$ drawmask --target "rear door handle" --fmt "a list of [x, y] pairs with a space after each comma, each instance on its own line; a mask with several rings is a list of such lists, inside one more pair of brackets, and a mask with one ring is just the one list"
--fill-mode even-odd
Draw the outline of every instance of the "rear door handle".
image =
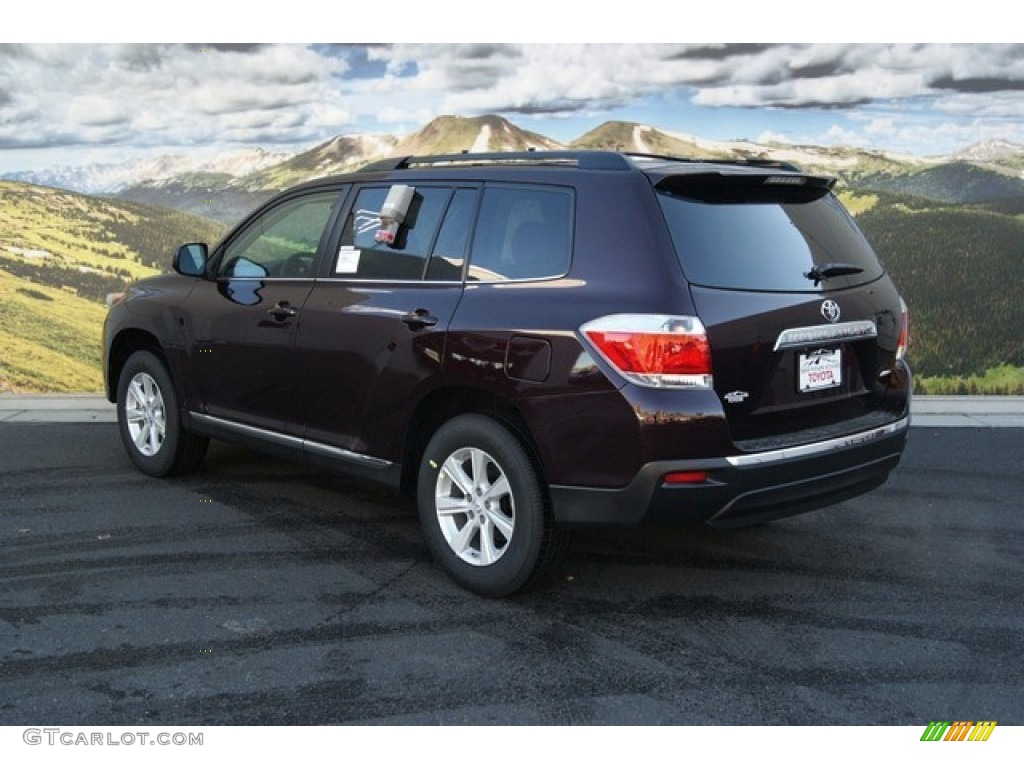
[[281, 301], [276, 305], [266, 312], [280, 322], [292, 317], [296, 317], [298, 310], [286, 301]]
[[427, 327], [432, 327], [438, 324], [438, 319], [430, 314], [428, 310], [424, 309], [417, 309], [401, 316], [401, 321], [414, 330], [418, 330]]

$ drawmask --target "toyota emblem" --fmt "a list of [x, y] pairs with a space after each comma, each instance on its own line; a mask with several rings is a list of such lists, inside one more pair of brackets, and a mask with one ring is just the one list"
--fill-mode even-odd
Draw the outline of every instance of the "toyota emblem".
[[839, 304], [835, 301], [830, 299], [822, 302], [820, 311], [824, 318], [833, 324], [839, 320], [841, 312]]

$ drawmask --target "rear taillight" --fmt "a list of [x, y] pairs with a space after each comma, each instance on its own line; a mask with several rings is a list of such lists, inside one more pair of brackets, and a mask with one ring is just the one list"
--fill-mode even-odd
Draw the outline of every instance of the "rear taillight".
[[712, 384], [711, 354], [706, 332], [700, 320], [696, 317], [637, 314], [620, 314], [598, 318], [581, 326], [580, 331], [586, 339], [615, 370], [631, 382], [645, 386], [668, 388], [710, 388]]
[[900, 332], [897, 345], [896, 356], [897, 359], [904, 359], [907, 349], [909, 341], [909, 318], [908, 309], [902, 297], [900, 300], [901, 309], [900, 318]]

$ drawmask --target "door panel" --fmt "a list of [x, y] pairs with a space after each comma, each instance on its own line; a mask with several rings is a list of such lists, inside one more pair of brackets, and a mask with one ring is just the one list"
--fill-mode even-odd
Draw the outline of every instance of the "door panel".
[[303, 380], [303, 401], [308, 404], [305, 415], [307, 439], [394, 461], [401, 460], [399, 449], [410, 414], [421, 393], [435, 385], [440, 377], [445, 331], [462, 293], [461, 285], [418, 283], [390, 286], [374, 286], [327, 280], [319, 282], [304, 306], [299, 338], [299, 365]]
[[191, 322], [185, 332], [190, 340], [190, 361], [203, 411], [207, 414], [264, 428], [298, 434], [302, 427], [296, 391], [294, 348], [300, 313], [313, 285], [312, 281], [267, 281], [225, 278], [201, 284], [191, 293], [185, 311]]
[[462, 293], [462, 267], [477, 190], [439, 185], [417, 185], [400, 227], [382, 240], [379, 233], [389, 225], [376, 216], [390, 192], [386, 185], [372, 184], [357, 189], [348, 217], [338, 223], [333, 262], [320, 274], [331, 275], [318, 281], [305, 306], [298, 339], [306, 425], [305, 437], [310, 440], [392, 461], [401, 461], [401, 446], [411, 411], [421, 395], [440, 382], [445, 333]]
[[317, 259], [322, 252], [328, 226], [344, 189], [313, 190], [274, 201], [228, 238], [212, 259], [215, 278], [197, 285], [186, 304], [185, 333], [188, 355], [196, 383], [200, 410], [210, 415], [276, 431], [301, 435], [302, 421], [295, 356], [295, 343], [304, 305], [313, 287]]

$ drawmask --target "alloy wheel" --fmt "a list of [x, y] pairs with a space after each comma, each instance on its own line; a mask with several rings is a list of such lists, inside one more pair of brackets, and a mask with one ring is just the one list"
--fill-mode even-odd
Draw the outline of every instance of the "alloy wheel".
[[136, 449], [144, 456], [151, 457], [159, 452], [166, 436], [166, 416], [163, 396], [157, 383], [148, 373], [139, 372], [131, 380], [127, 389], [125, 404], [125, 416], [130, 437]]
[[435, 489], [435, 509], [442, 535], [450, 548], [462, 561], [477, 566], [491, 566], [504, 555], [513, 536], [515, 527], [515, 502], [506, 473], [492, 456], [479, 448], [465, 447], [453, 452], [444, 462], [438, 474]]

